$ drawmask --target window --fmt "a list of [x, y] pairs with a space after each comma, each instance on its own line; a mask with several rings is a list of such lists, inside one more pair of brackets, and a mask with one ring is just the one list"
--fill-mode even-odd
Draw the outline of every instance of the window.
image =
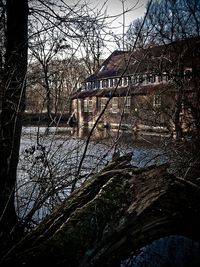
[[124, 111], [125, 113], [129, 113], [130, 112], [131, 102], [131, 97], [129, 96], [125, 97], [124, 98]]
[[107, 101], [107, 98], [100, 98], [100, 110], [102, 111], [106, 105]]
[[93, 112], [93, 103], [92, 99], [89, 99], [88, 102], [88, 112]]
[[153, 102], [153, 106], [156, 107], [160, 107], [161, 105], [162, 100], [161, 95], [154, 95]]
[[113, 97], [112, 100], [112, 112], [114, 113], [118, 112], [118, 97]]
[[92, 99], [84, 99], [84, 104], [83, 111], [86, 112], [93, 112], [93, 103]]
[[84, 105], [83, 110], [84, 112], [88, 112], [88, 100], [86, 99], [84, 99]]

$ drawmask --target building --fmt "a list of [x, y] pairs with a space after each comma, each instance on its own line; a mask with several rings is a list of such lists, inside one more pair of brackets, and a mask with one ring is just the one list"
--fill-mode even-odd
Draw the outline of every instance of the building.
[[105, 127], [116, 128], [120, 126], [123, 129], [132, 129], [138, 131], [162, 131], [179, 134], [183, 132], [189, 132], [194, 126], [194, 117], [192, 113], [192, 108], [195, 104], [197, 97], [200, 63], [200, 37], [183, 40], [164, 45], [150, 47], [132, 52], [126, 51], [115, 51], [105, 60], [97, 71], [86, 79], [82, 84], [81, 88], [72, 95], [72, 112], [77, 119], [79, 127], [92, 127], [98, 118], [98, 127]]

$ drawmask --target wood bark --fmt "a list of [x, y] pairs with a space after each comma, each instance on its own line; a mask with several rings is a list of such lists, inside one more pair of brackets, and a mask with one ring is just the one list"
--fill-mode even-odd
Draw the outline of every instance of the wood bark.
[[196, 240], [200, 240], [200, 235], [198, 230], [200, 221], [199, 215], [200, 209], [200, 191], [198, 187], [193, 184], [181, 179], [178, 179], [167, 171], [168, 165], [152, 166], [141, 169], [132, 167], [126, 157], [121, 157], [110, 163], [101, 171], [90, 179], [80, 188], [75, 191], [49, 216], [31, 233], [27, 235], [6, 254], [2, 259], [0, 263], [1, 266], [34, 266], [38, 264], [49, 266], [88, 267], [119, 266], [121, 260], [136, 252], [141, 247], [159, 238], [172, 234], [180, 234]]

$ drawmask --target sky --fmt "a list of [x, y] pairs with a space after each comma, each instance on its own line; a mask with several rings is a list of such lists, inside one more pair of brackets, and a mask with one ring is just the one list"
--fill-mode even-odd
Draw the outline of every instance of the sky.
[[[116, 36], [120, 36], [118, 37], [121, 38], [122, 34], [126, 32], [131, 22], [138, 18], [140, 18], [144, 16], [146, 9], [146, 7], [148, 0], [124, 0], [124, 6], [124, 10], [130, 10], [125, 14], [124, 18], [122, 14], [123, 12], [123, 7], [122, 2], [123, 0], [106, 0], [102, 1], [94, 0], [89, 0], [89, 3], [95, 7], [97, 11], [98, 10], [102, 8], [103, 3], [105, 3], [105, 7], [107, 10], [107, 16], [114, 16], [121, 15], [116, 18], [111, 20], [115, 19], [110, 27], [110, 31]], [[119, 49], [115, 42], [111, 42], [107, 41], [106, 44], [105, 56], [107, 56], [114, 50]]]
[[[143, 16], [145, 12], [146, 8], [146, 5], [148, 0], [124, 0], [124, 6], [125, 10], [133, 9], [125, 14], [125, 29], [127, 29], [129, 24], [134, 20]], [[107, 14], [113, 16], [121, 14], [123, 9], [122, 4], [122, 0], [107, 0], [106, 7], [107, 5]], [[117, 18], [113, 24], [115, 28], [116, 26], [116, 31], [122, 33], [123, 29], [123, 17], [122, 14], [118, 19]], [[97, 8], [100, 8], [102, 5], [103, 1], [94, 0], [90, 2], [96, 4], [97, 2]]]
[[[107, 15], [110, 16], [116, 16], [123, 13], [123, 7], [122, 2], [124, 2], [124, 9], [127, 10], [131, 10], [125, 14], [125, 26], [127, 30], [129, 24], [134, 20], [139, 17], [141, 17], [145, 14], [146, 7], [148, 0], [96, 0], [64, 0], [67, 4], [72, 5], [77, 3], [82, 4], [89, 4], [89, 5], [94, 11], [101, 10], [104, 5], [103, 11], [104, 10], [107, 9]], [[122, 24], [123, 26], [123, 17], [122, 15], [115, 19], [113, 26], [116, 27], [116, 31], [120, 32], [121, 30], [121, 34], [123, 30]]]

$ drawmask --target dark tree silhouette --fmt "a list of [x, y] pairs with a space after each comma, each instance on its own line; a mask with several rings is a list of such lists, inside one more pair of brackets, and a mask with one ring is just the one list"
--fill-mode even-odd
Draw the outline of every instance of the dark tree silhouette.
[[22, 127], [21, 120], [24, 108], [25, 100], [25, 89], [27, 60], [27, 31], [28, 9], [28, 0], [17, 1], [7, 0], [6, 3], [6, 14], [7, 18], [6, 31], [6, 46], [5, 63], [2, 78], [2, 103], [0, 141], [0, 151], [1, 155], [0, 166], [0, 229], [1, 246], [12, 231], [17, 221], [14, 204], [14, 197], [16, 178], [16, 173], [19, 155], [19, 151], [21, 132]]

